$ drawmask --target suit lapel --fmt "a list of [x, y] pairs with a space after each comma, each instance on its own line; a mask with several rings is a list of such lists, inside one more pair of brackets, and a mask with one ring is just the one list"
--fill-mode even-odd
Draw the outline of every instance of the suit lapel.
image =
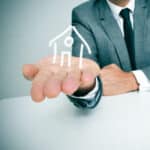
[[141, 63], [144, 62], [144, 57], [140, 57], [142, 56], [144, 52], [145, 38], [147, 36], [145, 36], [147, 27], [145, 23], [146, 23], [146, 5], [145, 0], [136, 0], [136, 4], [134, 17], [134, 22], [135, 26], [134, 24], [135, 40], [135, 51], [136, 61], [137, 67], [140, 66]]
[[119, 27], [116, 21], [113, 16], [111, 11], [105, 0], [101, 0], [103, 1], [100, 1], [99, 6], [100, 22], [105, 32], [108, 36], [114, 45], [115, 46], [115, 50], [118, 56], [119, 60], [121, 64], [122, 69], [127, 70], [125, 71], [131, 70], [131, 68], [128, 52], [126, 47], [125, 42]]

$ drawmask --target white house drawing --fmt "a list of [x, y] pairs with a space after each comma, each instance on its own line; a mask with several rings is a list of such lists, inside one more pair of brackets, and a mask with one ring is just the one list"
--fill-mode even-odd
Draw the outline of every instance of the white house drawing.
[[[58, 49], [57, 40], [58, 40], [63, 37], [63, 36], [69, 32], [74, 31], [74, 32], [78, 37], [81, 41], [80, 51], [80, 55], [79, 68], [82, 69], [83, 60], [83, 56], [84, 46], [85, 46], [89, 54], [93, 53], [92, 52], [88, 44], [82, 36], [78, 31], [75, 26], [71, 26], [71, 24], [67, 29], [53, 39], [49, 41], [49, 47], [53, 47], [53, 64], [57, 63], [56, 62], [56, 60], [58, 53]], [[65, 55], [66, 55], [68, 59], [67, 63], [69, 68], [70, 66], [71, 68], [71, 59], [72, 51], [63, 50], [62, 52], [61, 50], [61, 56], [60, 65], [63, 66], [64, 64], [64, 59]], [[74, 41], [73, 37], [69, 35], [69, 36], [66, 37], [64, 41], [64, 44], [66, 48], [72, 48], [72, 46], [74, 42]]]

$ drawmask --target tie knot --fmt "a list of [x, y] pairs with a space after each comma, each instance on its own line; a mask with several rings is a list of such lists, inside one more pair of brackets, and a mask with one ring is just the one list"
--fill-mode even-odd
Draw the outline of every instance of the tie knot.
[[124, 19], [129, 19], [129, 17], [130, 9], [126, 8], [124, 9], [122, 9], [120, 13], [120, 16]]

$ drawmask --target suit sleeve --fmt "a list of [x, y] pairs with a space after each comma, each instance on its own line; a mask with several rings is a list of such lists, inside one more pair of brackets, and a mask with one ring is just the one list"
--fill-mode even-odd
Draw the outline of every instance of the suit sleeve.
[[150, 80], [150, 66], [148, 67], [146, 67], [142, 69], [142, 70], [149, 80]]
[[[87, 42], [89, 46], [92, 51], [92, 54], [89, 54], [88, 51], [84, 45], [84, 50], [83, 57], [86, 58], [90, 59], [98, 63], [98, 57], [96, 45], [92, 33], [89, 28], [88, 23], [85, 23], [82, 18], [78, 13], [78, 11], [74, 10], [73, 9], [72, 16], [72, 24], [78, 31], [82, 36], [86, 42]], [[68, 96], [71, 102], [76, 106], [80, 108], [84, 108], [88, 109], [95, 108], [98, 104], [102, 95], [102, 85], [101, 81], [98, 76], [98, 89], [96, 93], [94, 98], [90, 99], [87, 99]], [[81, 39], [77, 36], [77, 35], [73, 30], [72, 34], [73, 40], [74, 38], [74, 43], [72, 49], [72, 55], [78, 57], [79, 57], [80, 53], [80, 47], [82, 43]]]

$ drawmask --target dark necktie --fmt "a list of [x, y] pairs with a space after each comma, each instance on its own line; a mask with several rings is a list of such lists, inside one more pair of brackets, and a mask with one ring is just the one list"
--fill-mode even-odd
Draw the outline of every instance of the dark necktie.
[[124, 9], [120, 12], [120, 15], [123, 19], [124, 24], [123, 22], [124, 30], [124, 37], [128, 51], [129, 55], [132, 68], [134, 70], [136, 69], [135, 58], [135, 53], [134, 38], [134, 34], [130, 18], [130, 11], [128, 8]]

